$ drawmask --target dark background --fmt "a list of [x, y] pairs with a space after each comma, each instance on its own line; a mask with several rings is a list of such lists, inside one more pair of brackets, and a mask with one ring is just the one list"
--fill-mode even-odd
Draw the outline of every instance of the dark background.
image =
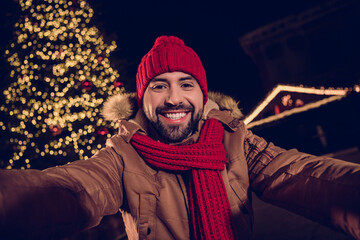
[[[257, 67], [253, 62], [250, 57], [245, 54], [239, 43], [239, 37], [264, 25], [288, 16], [297, 14], [309, 8], [323, 4], [326, 0], [300, 0], [290, 1], [284, 0], [224, 1], [171, 1], [159, 0], [155, 1], [91, 0], [89, 1], [95, 12], [94, 23], [101, 31], [105, 32], [108, 39], [117, 41], [118, 49], [112, 56], [114, 62], [119, 61], [121, 77], [128, 91], [134, 91], [135, 72], [142, 56], [151, 48], [156, 37], [162, 35], [174, 35], [181, 38], [198, 53], [206, 70], [209, 83], [209, 89], [223, 92], [230, 95], [240, 101], [240, 105], [245, 113], [249, 112], [263, 98], [267, 91], [263, 87], [258, 72]], [[3, 54], [7, 45], [12, 39], [13, 24], [17, 21], [20, 12], [16, 0], [5, 0], [1, 2], [0, 13], [1, 30], [0, 49]], [[7, 75], [7, 65], [1, 53], [0, 66], [1, 76]], [[8, 83], [4, 79], [2, 83]], [[127, 63], [123, 64], [124, 59]]]

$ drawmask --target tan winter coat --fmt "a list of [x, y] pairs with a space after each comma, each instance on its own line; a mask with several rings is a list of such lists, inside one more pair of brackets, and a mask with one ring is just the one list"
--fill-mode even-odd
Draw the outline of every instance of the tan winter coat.
[[[189, 215], [187, 195], [187, 174], [175, 174], [154, 168], [145, 163], [129, 142], [133, 134], [139, 131], [149, 134], [151, 130], [142, 111], [136, 109], [136, 100], [134, 95], [127, 94], [110, 99], [103, 110], [107, 118], [119, 121], [119, 133], [108, 140], [107, 146], [90, 159], [42, 171], [29, 171], [27, 175], [17, 172], [4, 174], [0, 172], [0, 182], [4, 181], [8, 186], [10, 178], [17, 179], [17, 187], [19, 194], [29, 194], [29, 186], [37, 189], [40, 194], [47, 188], [55, 189], [55, 195], [69, 204], [66, 212], [74, 211], [73, 219], [63, 218], [64, 208], [61, 204], [57, 204], [58, 212], [52, 209], [51, 213], [57, 220], [52, 220], [64, 229], [69, 225], [73, 229], [96, 226], [104, 215], [116, 213], [119, 209], [122, 213], [129, 239], [189, 239]], [[228, 162], [222, 174], [233, 215], [234, 224], [233, 229], [237, 239], [249, 239], [252, 233], [253, 215], [251, 204], [251, 191], [255, 192], [261, 199], [348, 233], [360, 240], [360, 165], [322, 157], [318, 157], [292, 150], [285, 150], [265, 141], [248, 130], [240, 120], [241, 114], [234, 100], [217, 95], [211, 95], [211, 100], [206, 104], [203, 119], [198, 126], [200, 130], [204, 120], [214, 118], [222, 122], [225, 128], [224, 141]], [[16, 197], [0, 202], [0, 209], [17, 202]], [[197, 132], [180, 144], [190, 144], [196, 142], [199, 132]], [[4, 213], [0, 212], [0, 224], [6, 225], [1, 220], [12, 216], [10, 210]], [[7, 193], [0, 188], [0, 197]], [[60, 231], [54, 228], [53, 233]], [[60, 192], [65, 189], [66, 193]], [[47, 204], [44, 199], [43, 204]]]

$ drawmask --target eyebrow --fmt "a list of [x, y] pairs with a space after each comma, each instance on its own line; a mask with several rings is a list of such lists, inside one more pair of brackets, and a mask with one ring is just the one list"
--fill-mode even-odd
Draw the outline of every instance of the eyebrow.
[[193, 77], [191, 76], [187, 76], [179, 79], [181, 80], [179, 81], [190, 80], [197, 80]]
[[[156, 78], [156, 77], [149, 82], [167, 82], [167, 79], [165, 78]], [[196, 79], [194, 77], [190, 76], [186, 76], [179, 79], [180, 81], [191, 80], [195, 80], [196, 82]]]

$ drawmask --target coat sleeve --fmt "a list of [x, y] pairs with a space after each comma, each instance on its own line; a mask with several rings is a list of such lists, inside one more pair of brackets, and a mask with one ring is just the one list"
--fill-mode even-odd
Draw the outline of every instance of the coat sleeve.
[[244, 150], [249, 169], [250, 183], [252, 190], [263, 200], [326, 225], [345, 232], [351, 235], [357, 239], [360, 239], [360, 164], [352, 163], [326, 157], [321, 157], [299, 152], [295, 149], [287, 150], [277, 147], [261, 138], [253, 134], [248, 130], [244, 130]]
[[122, 181], [122, 162], [120, 158], [109, 146], [100, 151], [88, 160], [81, 160], [62, 166], [47, 169], [43, 171], [35, 170], [0, 170], [0, 239], [6, 238], [15, 239], [44, 239], [69, 235], [75, 232], [97, 225], [103, 216], [116, 213], [121, 205], [123, 196]]

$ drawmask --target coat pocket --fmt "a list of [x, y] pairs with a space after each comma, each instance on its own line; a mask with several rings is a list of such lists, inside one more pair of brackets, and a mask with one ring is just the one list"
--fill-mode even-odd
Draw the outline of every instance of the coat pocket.
[[155, 229], [156, 203], [156, 199], [154, 195], [148, 194], [140, 194], [139, 205], [139, 218], [138, 225], [139, 239], [155, 239]]

